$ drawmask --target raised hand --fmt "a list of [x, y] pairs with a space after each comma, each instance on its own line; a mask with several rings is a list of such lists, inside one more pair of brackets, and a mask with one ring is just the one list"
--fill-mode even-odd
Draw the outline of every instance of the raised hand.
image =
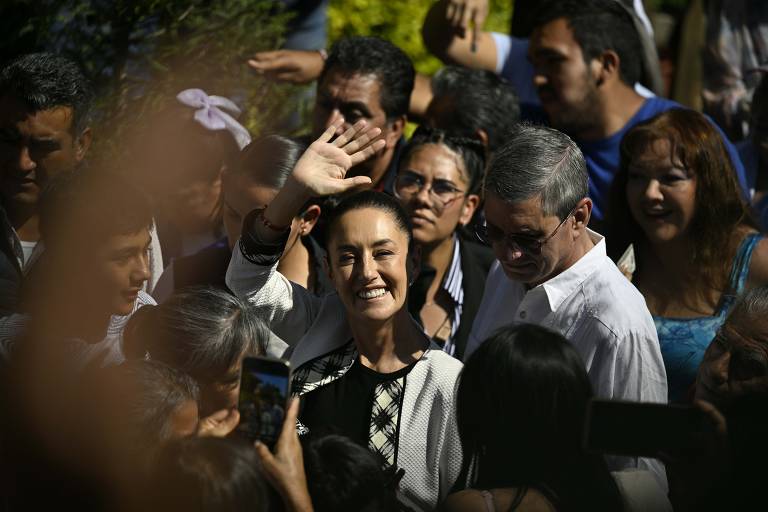
[[275, 80], [299, 84], [309, 83], [317, 78], [321, 73], [324, 62], [321, 54], [317, 51], [291, 50], [257, 52], [248, 62], [249, 66], [257, 72]]
[[382, 131], [378, 128], [370, 126], [365, 120], [359, 121], [338, 136], [334, 141], [330, 140], [341, 130], [344, 121], [341, 117], [334, 121], [316, 141], [312, 143], [297, 163], [290, 179], [306, 190], [310, 196], [324, 196], [342, 193], [359, 186], [363, 186], [371, 183], [370, 177], [364, 176], [346, 178], [346, 173], [350, 168], [363, 162], [385, 147], [384, 139], [375, 140]]

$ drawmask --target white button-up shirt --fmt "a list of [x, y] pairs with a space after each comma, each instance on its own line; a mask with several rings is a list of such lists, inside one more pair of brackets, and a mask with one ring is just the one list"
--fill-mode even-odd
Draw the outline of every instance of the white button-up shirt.
[[[543, 326], [560, 333], [571, 342], [584, 361], [596, 397], [645, 402], [667, 403], [667, 380], [655, 327], [643, 297], [607, 256], [604, 238], [593, 231], [587, 230], [595, 246], [567, 270], [528, 291], [523, 283], [513, 281], [506, 277], [498, 261], [494, 263], [488, 275], [482, 302], [472, 328], [465, 353], [465, 360], [496, 330], [506, 325], [521, 323], [530, 323]], [[612, 458], [612, 470], [637, 465], [626, 458]], [[648, 467], [661, 477], [664, 472], [659, 462], [642, 460], [640, 466]]]

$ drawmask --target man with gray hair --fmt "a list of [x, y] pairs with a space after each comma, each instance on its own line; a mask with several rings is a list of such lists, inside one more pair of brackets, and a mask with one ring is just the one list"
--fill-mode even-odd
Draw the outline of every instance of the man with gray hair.
[[[478, 228], [478, 235], [492, 246], [497, 260], [489, 272], [483, 297], [465, 352], [465, 359], [495, 330], [510, 323], [534, 323], [564, 334], [582, 356], [596, 397], [646, 402], [667, 402], [667, 381], [654, 323], [642, 296], [607, 256], [604, 238], [587, 228], [593, 203], [588, 196], [588, 176], [585, 160], [578, 146], [566, 135], [553, 129], [539, 126], [520, 125], [510, 137], [510, 141], [496, 152], [489, 166], [485, 184], [485, 207], [486, 225]], [[657, 461], [643, 461], [664, 482], [662, 465]], [[635, 459], [617, 459], [611, 470], [637, 464]]]

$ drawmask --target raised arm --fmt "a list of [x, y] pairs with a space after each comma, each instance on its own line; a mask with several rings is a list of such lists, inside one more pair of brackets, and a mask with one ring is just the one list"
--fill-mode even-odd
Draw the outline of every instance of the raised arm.
[[[491, 33], [481, 30], [488, 12], [487, 0], [439, 0], [432, 6], [427, 14], [422, 30], [422, 35], [426, 48], [445, 63], [459, 65], [477, 69], [496, 70], [497, 59], [496, 46]], [[474, 26], [470, 27], [472, 21]]]

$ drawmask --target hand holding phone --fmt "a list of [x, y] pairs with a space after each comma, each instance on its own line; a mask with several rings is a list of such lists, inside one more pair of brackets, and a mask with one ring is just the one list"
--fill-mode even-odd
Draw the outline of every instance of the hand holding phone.
[[290, 396], [291, 370], [287, 361], [264, 357], [246, 357], [243, 362], [240, 387], [239, 408], [241, 419], [237, 430], [251, 441], [257, 440], [272, 448], [278, 440], [285, 420], [287, 407]]

